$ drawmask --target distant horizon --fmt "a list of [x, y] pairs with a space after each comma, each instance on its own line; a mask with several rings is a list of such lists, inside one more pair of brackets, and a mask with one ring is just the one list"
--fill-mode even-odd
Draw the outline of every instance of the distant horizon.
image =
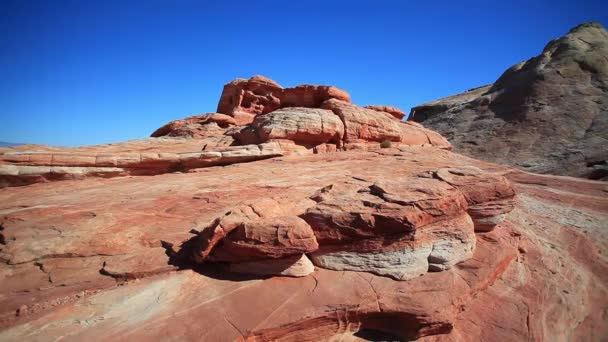
[[0, 54], [0, 69], [4, 73], [0, 85], [0, 141], [65, 146], [103, 144], [148, 137], [155, 129], [170, 121], [201, 113], [214, 112], [224, 84], [236, 78], [248, 78], [257, 74], [269, 77], [285, 87], [306, 84], [334, 85], [350, 93], [353, 103], [396, 106], [409, 114], [412, 107], [494, 82], [509, 67], [539, 54], [548, 42], [563, 35], [581, 23], [595, 21], [607, 27], [608, 14], [602, 1], [527, 2], [522, 0], [489, 5], [481, 1], [419, 3], [352, 1], [289, 3], [266, 1], [261, 3], [235, 2], [228, 6], [220, 2], [166, 1], [89, 1], [59, 0], [51, 3], [31, 0], [8, 0], [1, 3], [0, 37], [10, 53]]

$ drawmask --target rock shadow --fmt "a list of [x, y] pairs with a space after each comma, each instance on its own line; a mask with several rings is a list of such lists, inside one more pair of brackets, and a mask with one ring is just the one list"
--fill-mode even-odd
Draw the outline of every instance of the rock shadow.
[[263, 280], [273, 277], [269, 275], [243, 274], [228, 271], [228, 264], [221, 262], [208, 262], [198, 263], [194, 262], [192, 256], [194, 252], [194, 245], [196, 244], [197, 236], [195, 236], [181, 244], [177, 250], [173, 244], [169, 242], [161, 240], [161, 244], [169, 258], [168, 264], [177, 267], [178, 271], [185, 270], [191, 270], [204, 276], [219, 280], [238, 281]]

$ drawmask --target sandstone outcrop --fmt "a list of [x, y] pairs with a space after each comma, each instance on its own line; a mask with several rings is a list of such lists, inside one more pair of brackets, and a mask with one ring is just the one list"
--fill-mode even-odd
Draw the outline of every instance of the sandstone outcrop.
[[[105, 152], [109, 148], [99, 147], [92, 151], [71, 151], [67, 148], [58, 152], [52, 151], [44, 152], [39, 150], [31, 151], [7, 152], [0, 155], [0, 187], [31, 184], [32, 183], [71, 179], [80, 179], [88, 177], [101, 177], [106, 178], [131, 175], [153, 175], [198, 168], [254, 161], [284, 155], [284, 150], [279, 143], [268, 143], [264, 144], [215, 148], [213, 151], [174, 152], [155, 152], [147, 151], [143, 152], [128, 150], [121, 152]], [[149, 147], [149, 141], [141, 144]], [[164, 141], [159, 141], [157, 145], [162, 145]]]
[[364, 107], [365, 108], [388, 113], [400, 120], [402, 120], [405, 116], [406, 115], [403, 111], [398, 108], [392, 106], [376, 105], [369, 105]]
[[161, 127], [151, 134], [151, 137], [173, 136], [174, 137], [204, 137], [223, 134], [227, 128], [237, 124], [236, 120], [232, 117], [224, 114], [214, 113], [197, 115], [183, 119], [173, 121]]
[[151, 138], [113, 144], [72, 148], [55, 148], [46, 146], [26, 145], [10, 148], [0, 148], [0, 187], [25, 185], [39, 182], [94, 177], [112, 178], [133, 175], [154, 175], [176, 172], [188, 172], [195, 169], [246, 162], [293, 154], [328, 153], [352, 149], [378, 149], [382, 143], [387, 141], [405, 145], [415, 145], [450, 149], [451, 145], [440, 135], [417, 124], [400, 121], [397, 108], [385, 106], [372, 106], [373, 109], [363, 108], [349, 103], [349, 95], [336, 87], [303, 85], [292, 88], [282, 88], [276, 82], [261, 76], [255, 76], [249, 80], [238, 79], [225, 86], [218, 110], [224, 112], [198, 115], [170, 122], [153, 132]]
[[469, 166], [462, 168], [452, 168], [440, 169], [435, 173], [435, 177], [444, 181], [462, 191], [468, 203], [468, 207], [467, 211], [472, 218], [475, 224], [475, 231], [488, 231], [505, 218], [506, 214], [512, 211], [514, 207], [514, 198], [515, 194], [510, 182], [503, 177], [495, 174], [488, 174], [477, 168]]
[[[424, 174], [372, 182], [358, 179], [329, 185], [320, 189], [307, 200], [293, 203], [271, 199], [239, 206], [205, 226], [191, 243], [194, 260], [199, 263], [207, 261], [230, 263], [230, 270], [247, 270], [238, 263], [249, 263], [254, 260], [269, 264], [265, 259], [298, 258], [307, 252], [315, 265], [326, 269], [369, 272], [399, 280], [408, 280], [431, 271], [442, 271], [470, 258], [474, 252], [476, 238], [473, 231], [488, 231], [504, 220], [506, 214], [512, 210], [514, 193], [510, 183], [502, 176], [485, 172], [473, 166], [433, 171], [435, 178]], [[286, 271], [275, 267], [275, 275], [291, 275]], [[272, 274], [264, 268], [263, 274]], [[247, 273], [256, 273], [250, 269]]]
[[244, 144], [256, 144], [265, 142], [275, 139], [280, 139], [291, 140], [298, 144], [314, 146], [327, 143], [332, 143], [340, 148], [344, 131], [344, 125], [338, 116], [334, 115], [332, 111], [321, 109], [315, 109], [296, 107], [291, 107], [277, 110], [263, 115], [257, 115], [252, 123], [233, 135], [238, 142]]
[[533, 172], [584, 177], [594, 179], [606, 179], [608, 172], [608, 151], [605, 147], [608, 142], [608, 33], [599, 23], [588, 23], [577, 26], [564, 36], [549, 42], [540, 55], [518, 64], [505, 71], [494, 84], [474, 89], [467, 92], [414, 107], [409, 119], [423, 123], [427, 127], [439, 132], [455, 146], [456, 152], [493, 162], [515, 166], [521, 169]]
[[[608, 238], [604, 230], [608, 209], [605, 184], [601, 182], [529, 174], [469, 159], [441, 149], [413, 146], [404, 146], [373, 151], [348, 151], [339, 153], [294, 155], [218, 168], [206, 168], [183, 174], [161, 174], [154, 177], [88, 178], [0, 189], [0, 218], [1, 227], [0, 302], [1, 339], [52, 339], [68, 335], [76, 339], [150, 339], [179, 336], [182, 340], [234, 340], [238, 339], [301, 340], [345, 339], [383, 334], [383, 340], [480, 340], [516, 340], [602, 339], [607, 321], [601, 313], [606, 306], [607, 260], [601, 252], [608, 247]], [[343, 271], [311, 265], [299, 246], [291, 256], [276, 255], [276, 248], [291, 241], [265, 235], [272, 227], [257, 221], [281, 222], [286, 217], [296, 226], [331, 200], [343, 206], [377, 213], [377, 217], [398, 218], [390, 209], [416, 211], [406, 205], [416, 198], [441, 210], [452, 219], [440, 220], [428, 205], [420, 216], [408, 216], [414, 224], [363, 226], [351, 235], [346, 228], [338, 230], [345, 236], [367, 235], [388, 241], [393, 230], [417, 228], [409, 236], [423, 244], [403, 244], [402, 254], [381, 254], [348, 259], [347, 247], [358, 239], [337, 241], [319, 229], [317, 252], [307, 253], [313, 259], [328, 246], [324, 241], [338, 242], [316, 261]], [[479, 168], [477, 176], [500, 184], [499, 173], [511, 179], [519, 195], [512, 212], [490, 232], [474, 234], [467, 197], [494, 200], [504, 196], [467, 194], [475, 189], [453, 186], [436, 177], [441, 171]], [[224, 240], [243, 226], [260, 227], [260, 234], [234, 236], [240, 251], [263, 251], [264, 258], [241, 262], [207, 262], [196, 266], [171, 257], [192, 236], [189, 230], [203, 228], [220, 216], [222, 228], [236, 227], [219, 239], [213, 250], [221, 251]], [[414, 247], [426, 258], [429, 267], [406, 281], [395, 281], [387, 274], [400, 272], [387, 267], [393, 259], [420, 266]], [[466, 185], [472, 175], [463, 176], [456, 170], [449, 182]], [[421, 246], [433, 240], [432, 259]], [[472, 257], [452, 253], [468, 253], [466, 246], [474, 243]], [[375, 236], [363, 227], [381, 229]], [[339, 222], [350, 222], [348, 210]], [[356, 262], [359, 271], [345, 270]], [[264, 241], [258, 250], [255, 241]], [[375, 268], [386, 273], [379, 277]], [[467, 259], [454, 265], [450, 261]]]
[[425, 129], [421, 126], [417, 126], [402, 122], [391, 115], [385, 112], [359, 107], [343, 101], [333, 99], [324, 102], [322, 107], [333, 111], [344, 122], [345, 130], [343, 140], [345, 145], [357, 146], [357, 144], [369, 142], [379, 142], [386, 141], [397, 142], [409, 145], [433, 146], [447, 149], [451, 149], [451, 144], [440, 135], [430, 130]]
[[[181, 340], [235, 341], [403, 340], [442, 341], [477, 340], [600, 340], [606, 335], [608, 298], [608, 236], [604, 227], [608, 217], [608, 188], [604, 182], [529, 173], [453, 154], [446, 139], [414, 122], [402, 122], [386, 110], [362, 108], [337, 98], [308, 100], [264, 113], [264, 101], [245, 92], [254, 105], [239, 104], [240, 115], [197, 116], [168, 124], [155, 137], [121, 143], [73, 148], [26, 145], [0, 150], [0, 179], [8, 186], [0, 191], [0, 340]], [[246, 87], [258, 97], [267, 89], [284, 89], [269, 79], [254, 77]], [[105, 167], [117, 169], [115, 173], [94, 173]], [[315, 93], [306, 87], [298, 88], [305, 94]]]
[[244, 79], [236, 79], [225, 85], [218, 105], [217, 112], [234, 116], [239, 123], [244, 124], [250, 123], [256, 115], [268, 113], [281, 108], [288, 107], [300, 107], [319, 108], [324, 101], [333, 98], [345, 101], [350, 103], [350, 96], [347, 92], [332, 86], [324, 86], [302, 85], [292, 88], [284, 88], [275, 82], [263, 76], [254, 76], [248, 80]]

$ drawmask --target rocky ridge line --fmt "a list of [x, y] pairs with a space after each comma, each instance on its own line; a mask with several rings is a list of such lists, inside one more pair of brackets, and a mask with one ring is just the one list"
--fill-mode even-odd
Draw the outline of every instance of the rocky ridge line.
[[504, 165], [511, 165], [530, 172], [572, 176], [603, 180], [608, 178], [608, 151], [605, 147], [608, 143], [608, 57], [608, 31], [598, 23], [585, 23], [574, 28], [564, 36], [550, 41], [539, 55], [509, 68], [492, 84], [414, 107], [409, 118], [439, 132], [453, 144], [456, 152]]

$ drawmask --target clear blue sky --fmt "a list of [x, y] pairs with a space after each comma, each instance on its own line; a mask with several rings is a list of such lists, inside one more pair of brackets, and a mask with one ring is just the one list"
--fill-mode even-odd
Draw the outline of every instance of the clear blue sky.
[[408, 111], [414, 105], [492, 82], [509, 66], [539, 53], [548, 41], [564, 34], [572, 27], [584, 21], [599, 21], [606, 27], [608, 23], [608, 7], [604, 1], [487, 1], [320, 1], [206, 1], [170, 0], [120, 1], [58, 0], [0, 0], [0, 141], [65, 145], [97, 144], [144, 137], [166, 122], [194, 114], [215, 111], [223, 85], [234, 78], [261, 74], [274, 79], [285, 87], [305, 83], [335, 85], [349, 91], [355, 104], [392, 104]]

